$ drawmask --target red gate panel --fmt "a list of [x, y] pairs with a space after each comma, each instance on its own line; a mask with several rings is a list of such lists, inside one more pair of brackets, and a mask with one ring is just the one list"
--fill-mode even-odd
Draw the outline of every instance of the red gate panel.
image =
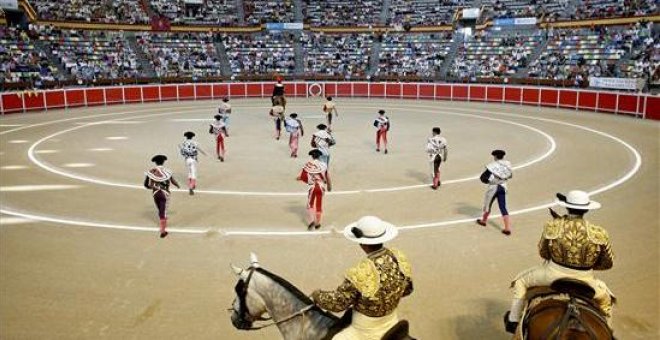
[[176, 85], [162, 85], [161, 88], [161, 100], [164, 101], [177, 100], [178, 91], [177, 90]]
[[3, 109], [5, 113], [18, 112], [23, 112], [23, 101], [21, 92], [12, 93], [2, 94]]
[[617, 95], [612, 93], [599, 93], [597, 108], [599, 111], [610, 112], [615, 112], [616, 108], [616, 99]]
[[143, 94], [142, 93], [143, 99], [144, 102], [149, 102], [160, 101], [160, 87], [158, 86], [145, 86], [142, 88]]
[[419, 97], [422, 98], [426, 98], [433, 99], [434, 97], [434, 85], [432, 84], [420, 84], [419, 87]]
[[351, 95], [351, 84], [349, 83], [338, 83], [336, 86], [336, 95], [339, 96], [350, 97]]
[[645, 115], [646, 119], [659, 120], [660, 120], [660, 97], [654, 96], [647, 96], [645, 108]]
[[106, 103], [110, 104], [111, 103], [123, 103], [123, 89], [120, 87], [113, 87], [109, 88], [105, 88]]
[[224, 97], [228, 96], [229, 92], [228, 91], [228, 84], [214, 84], [213, 87], [213, 97], [216, 98], [224, 98]]
[[68, 107], [73, 107], [84, 106], [85, 104], [85, 96], [84, 91], [86, 90], [80, 89], [73, 89], [69, 90], [66, 90], [65, 93], [66, 98]]
[[410, 84], [404, 83], [402, 86], [402, 97], [407, 98], [417, 98], [418, 92], [417, 94], [418, 85], [416, 84]]
[[194, 87], [194, 85], [179, 85], [178, 88], [178, 95], [180, 100], [193, 99], [195, 98]]
[[391, 98], [399, 98], [401, 95], [401, 85], [397, 83], [393, 84], [386, 84], [386, 97]]
[[55, 90], [53, 91], [47, 91], [45, 92], [46, 100], [46, 105], [49, 109], [54, 108], [60, 108], [65, 106], [64, 91], [62, 90]]
[[335, 83], [326, 83], [325, 86], [325, 95], [328, 96], [336, 96], [337, 94], [337, 87]]
[[504, 90], [504, 101], [510, 103], [520, 103], [521, 99], [522, 93], [521, 89], [516, 87], [505, 87]]
[[384, 84], [380, 83], [373, 83], [368, 85], [370, 85], [370, 96], [373, 97], [384, 97], [385, 95], [385, 88]]
[[597, 98], [597, 93], [595, 92], [588, 92], [582, 91], [578, 93], [578, 108], [583, 109], [593, 110], [596, 108]]
[[97, 88], [93, 88], [91, 89], [87, 89], [86, 92], [86, 100], [87, 106], [100, 105], [104, 105], [104, 90], [102, 89]]
[[369, 84], [365, 83], [354, 83], [353, 88], [353, 95], [356, 96], [361, 96], [365, 97], [368, 96], [369, 92]]
[[550, 106], [555, 107], [557, 106], [559, 94], [557, 90], [551, 89], [543, 89], [541, 90], [540, 101], [542, 106]]
[[[247, 84], [246, 92], [247, 90], [246, 96], [251, 97], [261, 97], [262, 95], [262, 85], [259, 83], [249, 83], [250, 84]], [[267, 93], [266, 95], [271, 98], [272, 93], [272, 89], [271, 92], [266, 92], [264, 87], [264, 89], [263, 94]], [[286, 86], [285, 89], [286, 91]], [[286, 97], [286, 92], [285, 95]]]
[[497, 86], [487, 87], [487, 101], [490, 102], [500, 102], [504, 100], [503, 96], [504, 92], [503, 88]]
[[25, 101], [25, 109], [29, 111], [34, 110], [42, 110], [45, 108], [44, 103], [44, 95], [42, 91], [34, 92], [30, 91], [23, 94]]
[[618, 112], [627, 113], [636, 113], [637, 107], [637, 98], [639, 98], [635, 95], [625, 95], [621, 94], [620, 96], [619, 94], [618, 108]]
[[451, 97], [451, 85], [435, 85], [435, 92], [436, 90], [435, 97], [438, 99], [450, 99]]
[[468, 86], [462, 85], [454, 85], [453, 87], [452, 98], [455, 100], [467, 100], [468, 98]]
[[524, 88], [523, 91], [523, 103], [532, 104], [537, 104], [539, 103], [539, 99], [540, 93], [539, 89], [533, 88]]
[[571, 108], [575, 108], [577, 105], [577, 92], [573, 90], [560, 90], [559, 99], [559, 106], [562, 107]]
[[[306, 83], [298, 83], [294, 84], [294, 89], [292, 96], [302, 97], [306, 97], [307, 96], [308, 88], [308, 84]], [[268, 92], [267, 92], [265, 93], [270, 93]]]
[[125, 87], [124, 90], [124, 94], [125, 102], [141, 102], [142, 98], [141, 87]]
[[233, 84], [229, 84], [230, 90], [230, 95], [233, 97], [244, 97], [246, 96], [245, 85], [241, 83], [240, 84], [232, 83]]
[[470, 86], [469, 93], [470, 100], [474, 100], [483, 101], [486, 97], [486, 90], [485, 86]]

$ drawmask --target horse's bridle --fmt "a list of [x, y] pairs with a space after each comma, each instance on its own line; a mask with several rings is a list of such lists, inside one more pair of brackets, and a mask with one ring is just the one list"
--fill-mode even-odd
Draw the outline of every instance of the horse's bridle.
[[[247, 302], [247, 296], [249, 284], [253, 274], [256, 268], [251, 266], [247, 270], [249, 271], [246, 280], [240, 279], [239, 280], [235, 288], [239, 301], [239, 311], [235, 310], [233, 306], [227, 310], [235, 312], [238, 316], [237, 324], [236, 327], [242, 330], [257, 330], [279, 324], [290, 320], [298, 316], [303, 316], [308, 311], [312, 309], [315, 305], [313, 304], [306, 306], [300, 310], [280, 320], [274, 320], [270, 318], [255, 317], [249, 313]], [[252, 326], [255, 321], [268, 321], [272, 320], [272, 322], [256, 327]]]

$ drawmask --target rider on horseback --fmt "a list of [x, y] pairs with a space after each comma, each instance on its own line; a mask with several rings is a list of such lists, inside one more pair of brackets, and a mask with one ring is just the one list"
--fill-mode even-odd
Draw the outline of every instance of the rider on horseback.
[[556, 203], [566, 208], [569, 214], [562, 216], [558, 216], [552, 211], [554, 219], [545, 224], [541, 239], [538, 245], [540, 256], [546, 260], [543, 264], [519, 273], [512, 283], [514, 297], [508, 317], [505, 321], [507, 330], [513, 333], [521, 319], [527, 288], [543, 286], [549, 286], [553, 281], [563, 278], [571, 278], [579, 280], [591, 286], [595, 292], [594, 299], [607, 319], [609, 324], [612, 311], [613, 295], [604, 282], [595, 278], [592, 270], [606, 270], [611, 268], [613, 264], [613, 255], [608, 234], [606, 230], [585, 220], [584, 215], [590, 210], [600, 209], [600, 203], [591, 200], [585, 191], [569, 191], [567, 196], [558, 193]]
[[410, 264], [403, 253], [395, 249], [390, 249], [383, 247], [383, 243], [394, 239], [399, 232], [396, 227], [373, 216], [366, 216], [344, 228], [344, 236], [348, 239], [359, 244], [368, 256], [346, 272], [344, 282], [334, 291], [315, 291], [311, 296], [313, 301], [321, 308], [335, 312], [345, 311], [350, 308], [354, 310], [350, 326], [333, 337], [333, 339], [380, 339], [391, 328], [399, 322], [396, 310], [402, 297], [411, 294], [413, 289]]

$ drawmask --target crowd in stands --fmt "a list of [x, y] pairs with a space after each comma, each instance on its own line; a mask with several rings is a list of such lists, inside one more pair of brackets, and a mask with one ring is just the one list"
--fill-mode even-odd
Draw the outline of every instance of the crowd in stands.
[[5, 83], [28, 82], [33, 83], [35, 87], [40, 87], [43, 81], [52, 81], [56, 79], [57, 75], [57, 68], [53, 66], [49, 63], [48, 58], [43, 50], [38, 50], [35, 46], [34, 39], [34, 35], [27, 31], [19, 30], [13, 27], [0, 26], [0, 83]]
[[426, 26], [451, 24], [454, 16], [457, 9], [468, 4], [468, 0], [422, 0], [418, 1], [398, 0], [392, 0], [390, 7], [390, 12], [389, 19], [391, 24], [400, 25], [407, 23], [412, 26], [422, 25]]
[[193, 34], [185, 33], [174, 33], [144, 34], [137, 35], [137, 42], [145, 56], [149, 59], [151, 66], [154, 70], [157, 77], [198, 77], [221, 76], [221, 66], [217, 52], [211, 35], [206, 33]]
[[234, 35], [226, 35], [222, 38], [225, 47], [233, 75], [238, 75], [242, 74], [251, 75], [284, 74], [294, 73], [295, 66], [294, 37], [287, 33], [262, 33], [252, 35], [248, 34]]
[[141, 75], [135, 52], [131, 48], [121, 32], [108, 31], [61, 30], [50, 27], [41, 27], [39, 38], [54, 57], [66, 70], [70, 78], [85, 80], [90, 80], [110, 78], [118, 78], [137, 77]]
[[237, 6], [235, 1], [219, 0], [206, 0], [198, 4], [191, 3], [185, 0], [150, 0], [150, 5], [153, 10], [161, 15], [170, 19], [171, 23], [178, 24], [197, 24], [227, 26], [237, 26], [239, 23]]
[[366, 26], [378, 24], [383, 6], [383, 0], [375, 0], [361, 1], [359, 4], [354, 1], [348, 0], [303, 0], [304, 5], [303, 10], [307, 22], [313, 26]]
[[293, 0], [283, 0], [279, 1], [271, 0], [243, 0], [244, 5], [245, 25], [257, 25], [265, 23], [283, 22], [287, 23], [295, 21], [294, 8], [294, 4]]
[[657, 0], [586, 0], [577, 2], [577, 9], [565, 17], [575, 20], [580, 19], [603, 18], [623, 17], [647, 15], [660, 13]]
[[513, 35], [496, 35], [489, 31], [482, 31], [479, 33], [475, 34], [473, 38], [464, 42], [463, 46], [459, 47], [457, 56], [455, 58], [450, 73], [453, 77], [459, 78], [490, 77], [510, 77], [526, 67], [530, 61], [530, 57], [541, 41], [541, 36], [535, 32], [526, 34], [516, 33]]
[[376, 76], [394, 76], [398, 75], [431, 78], [438, 76], [446, 56], [450, 52], [452, 41], [452, 32], [440, 32], [431, 34], [414, 34], [392, 33], [387, 34], [383, 38], [381, 50], [379, 56], [379, 62]]
[[305, 71], [307, 73], [313, 73], [331, 76], [345, 76], [348, 80], [352, 76], [363, 76], [367, 75], [372, 46], [374, 40], [374, 36], [369, 34], [336, 34], [308, 33], [304, 32], [300, 39], [303, 47]]
[[68, 0], [64, 1], [42, 0], [31, 0], [30, 2], [42, 20], [75, 21], [80, 21], [100, 23], [148, 23], [150, 19], [139, 0]]

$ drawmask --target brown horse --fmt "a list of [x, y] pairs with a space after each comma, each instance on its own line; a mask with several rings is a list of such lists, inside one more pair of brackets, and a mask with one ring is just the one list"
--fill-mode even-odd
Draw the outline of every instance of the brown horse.
[[272, 106], [275, 106], [280, 105], [286, 109], [286, 98], [283, 96], [274, 96], [271, 98], [272, 104]]
[[528, 340], [610, 340], [614, 338], [605, 318], [593, 300], [594, 292], [592, 288], [577, 280], [563, 279], [553, 282], [549, 290], [545, 289], [545, 293], [536, 292], [535, 296], [531, 297], [520, 328], [516, 338]]

